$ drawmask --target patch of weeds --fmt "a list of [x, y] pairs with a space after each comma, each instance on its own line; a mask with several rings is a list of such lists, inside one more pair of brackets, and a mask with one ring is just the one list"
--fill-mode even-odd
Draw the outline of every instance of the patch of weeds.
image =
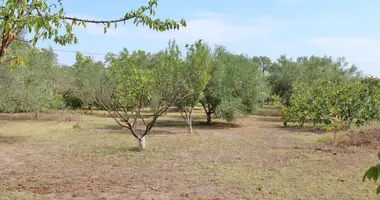
[[197, 166], [193, 167], [190, 171], [185, 174], [188, 180], [191, 180], [191, 176], [195, 176], [202, 177], [208, 181], [218, 185], [223, 185], [223, 186], [233, 190], [237, 190], [242, 192], [248, 197], [253, 197], [259, 194], [257, 188], [260, 188], [263, 178], [267, 176], [267, 174], [263, 168], [251, 165], [237, 165], [233, 164], [213, 163], [202, 163]]
[[72, 128], [77, 130], [81, 130], [83, 128], [78, 124], [74, 124], [72, 127]]
[[305, 154], [305, 156], [293, 160], [290, 165], [274, 169], [274, 173], [270, 180], [272, 187], [280, 199], [314, 199], [315, 194], [319, 194], [318, 199], [374, 199], [375, 195], [366, 190], [369, 187], [363, 184], [358, 184], [358, 176], [347, 176], [347, 174], [358, 174], [345, 167], [341, 168], [337, 163], [327, 156], [319, 156], [316, 154]]
[[6, 187], [5, 186], [1, 186], [0, 189], [0, 200], [16, 200], [14, 199], [21, 200], [38, 200], [35, 197], [25, 196], [21, 193], [17, 194], [12, 194], [11, 190], [10, 190]]
[[[312, 133], [298, 134], [297, 135], [293, 134], [285, 137], [291, 139], [292, 139], [306, 143], [311, 144], [329, 143], [329, 144], [333, 142], [333, 135], [334, 134], [330, 133], [316, 134]], [[337, 134], [337, 140], [342, 137], [342, 134], [338, 133]]]

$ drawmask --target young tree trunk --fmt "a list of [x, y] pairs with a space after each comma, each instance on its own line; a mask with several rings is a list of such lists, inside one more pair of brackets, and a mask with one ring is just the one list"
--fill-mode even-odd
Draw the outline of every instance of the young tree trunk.
[[333, 134], [333, 146], [334, 150], [333, 148], [333, 154], [336, 155], [336, 143], [337, 131], [334, 131]]
[[206, 112], [207, 118], [207, 124], [210, 125], [212, 124], [211, 114], [209, 111], [207, 114]]
[[142, 137], [138, 139], [139, 143], [138, 146], [140, 151], [144, 149], [145, 149], [145, 144], [146, 146], [145, 141], [145, 136]]
[[93, 108], [92, 103], [89, 107], [90, 111], [90, 115], [93, 115]]
[[188, 133], [191, 134], [193, 133], [192, 125], [192, 121], [191, 116], [187, 116], [189, 117], [186, 119], [188, 127]]
[[39, 119], [39, 111], [35, 111], [35, 118], [38, 119]]
[[347, 119], [346, 122], [346, 129], [350, 129], [351, 127], [351, 119]]

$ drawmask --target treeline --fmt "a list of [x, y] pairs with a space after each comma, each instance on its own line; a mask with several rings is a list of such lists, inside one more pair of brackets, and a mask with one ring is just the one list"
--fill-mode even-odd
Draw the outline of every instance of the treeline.
[[[295, 122], [301, 125], [308, 121], [312, 121], [316, 124], [320, 123], [331, 124], [330, 119], [337, 117], [346, 122], [354, 120], [357, 124], [379, 118], [373, 114], [369, 118], [363, 109], [374, 111], [377, 89], [366, 90], [363, 84], [369, 84], [354, 65], [349, 65], [342, 57], [335, 60], [330, 57], [300, 57], [293, 59], [283, 56], [276, 60], [265, 57], [252, 57], [242, 54], [231, 53], [225, 47], [216, 45], [212, 48], [200, 40], [190, 45], [186, 45], [186, 49], [183, 53], [174, 40], [168, 42], [167, 47], [157, 53], [152, 53], [141, 50], [132, 52], [125, 49], [116, 54], [112, 53], [107, 54], [105, 62], [95, 62], [91, 57], [87, 57], [78, 52], [76, 56], [76, 62], [71, 66], [63, 66], [58, 64], [56, 56], [52, 49], [38, 50], [24, 43], [16, 42], [9, 48], [8, 56], [23, 56], [27, 62], [21, 63], [3, 64], [1, 77], [0, 112], [37, 112], [52, 109], [102, 109], [111, 112], [123, 110], [127, 113], [140, 113], [149, 110], [158, 116], [166, 112], [167, 107], [177, 107], [191, 130], [191, 114], [194, 107], [199, 104], [204, 108], [207, 123], [211, 124], [213, 116], [231, 121], [252, 113], [262, 104], [272, 104], [276, 100], [283, 105], [284, 122]], [[342, 99], [356, 99], [363, 104], [362, 97], [373, 106], [364, 108], [354, 103], [345, 103], [342, 107]], [[129, 121], [130, 117], [124, 117], [123, 122]], [[122, 114], [120, 113], [114, 118], [119, 119]]]

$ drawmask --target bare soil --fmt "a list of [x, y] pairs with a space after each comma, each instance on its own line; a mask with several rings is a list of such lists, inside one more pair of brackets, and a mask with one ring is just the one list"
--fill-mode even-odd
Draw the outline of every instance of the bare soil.
[[111, 200], [122, 199], [161, 200], [176, 199], [180, 200], [285, 199], [331, 199], [354, 200], [377, 199], [374, 182], [361, 182], [362, 175], [367, 167], [376, 163], [376, 149], [359, 146], [339, 146], [335, 156], [332, 152], [332, 145], [328, 143], [332, 138], [330, 134], [317, 134], [303, 129], [283, 128], [279, 116], [252, 116], [230, 124], [217, 119], [214, 125], [205, 125], [202, 110], [198, 110], [194, 119], [194, 134], [189, 135], [184, 122], [176, 112], [163, 116], [147, 139], [147, 148], [141, 152], [136, 152], [137, 142], [126, 130], [119, 127], [108, 115], [98, 112], [93, 115], [61, 112], [41, 113], [39, 120], [30, 119], [23, 114], [0, 114], [0, 199], [62, 199]]

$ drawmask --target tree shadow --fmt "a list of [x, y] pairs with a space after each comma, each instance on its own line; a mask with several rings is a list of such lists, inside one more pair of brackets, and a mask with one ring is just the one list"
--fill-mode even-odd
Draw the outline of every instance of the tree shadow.
[[127, 151], [132, 152], [138, 153], [139, 152], [143, 152], [137, 147], [131, 147], [127, 149]]
[[283, 121], [281, 117], [277, 116], [263, 116], [255, 115], [251, 118], [256, 121], [269, 122], [278, 122], [282, 123]]
[[0, 120], [9, 121], [13, 121], [20, 120], [18, 121], [31, 120], [49, 121], [55, 120], [51, 118], [53, 117], [46, 117], [39, 119], [35, 119], [37, 118], [33, 117], [33, 114], [29, 113], [1, 113], [0, 116]]
[[[130, 131], [126, 128], [116, 124], [112, 125], [107, 125], [86, 131], [86, 132], [97, 133], [101, 132], [104, 133], [111, 133], [130, 134]], [[151, 135], [170, 134], [175, 134], [175, 132], [162, 130], [155, 130], [154, 128], [147, 134]], [[136, 132], [142, 132], [146, 129], [138, 128], [137, 127]]]
[[288, 127], [280, 126], [280, 128], [291, 132], [309, 133], [321, 134], [326, 133], [326, 131], [320, 130], [315, 130], [311, 127]]
[[35, 117], [35, 113], [0, 113], [0, 120], [7, 121], [36, 121], [34, 122], [43, 121], [75, 121], [76, 119], [75, 114], [71, 113], [58, 113], [44, 112], [40, 112], [38, 118]]
[[[238, 128], [242, 127], [242, 125], [234, 123], [224, 122], [214, 122], [211, 124], [207, 124], [206, 122], [200, 121], [194, 121], [193, 119], [192, 124], [193, 128], [206, 129], [221, 129], [234, 128]], [[187, 126], [185, 122], [184, 121], [174, 120], [161, 120], [156, 122], [155, 127], [171, 127], [186, 128]]]
[[7, 144], [15, 144], [27, 141], [28, 138], [25, 136], [6, 136], [0, 135], [0, 143]]

